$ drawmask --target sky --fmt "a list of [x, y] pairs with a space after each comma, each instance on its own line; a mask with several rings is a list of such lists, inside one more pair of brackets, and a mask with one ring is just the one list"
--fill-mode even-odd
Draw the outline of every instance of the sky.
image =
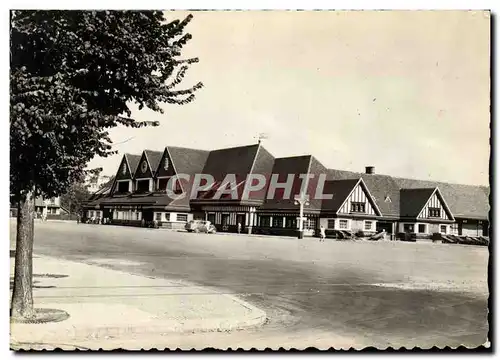
[[[200, 62], [191, 66], [183, 86], [188, 87], [201, 80], [205, 87], [198, 91], [194, 102], [185, 106], [165, 105], [163, 114], [131, 107], [134, 119], [160, 121], [160, 127], [133, 129], [121, 127], [112, 130], [111, 135], [119, 154], [106, 158], [93, 158], [88, 167], [103, 167], [103, 174], [114, 175], [124, 152], [140, 154], [143, 149], [163, 150], [166, 145], [208, 149], [255, 144], [259, 133], [268, 134], [262, 145], [276, 157], [312, 154], [328, 168], [363, 172], [366, 166], [375, 166], [376, 173], [418, 179], [482, 185], [489, 184], [490, 92], [490, 17], [488, 12], [466, 11], [224, 11], [202, 12], [193, 11], [194, 18], [186, 30], [194, 36], [185, 48], [185, 57], [199, 56]], [[167, 20], [185, 17], [188, 12], [167, 12]]]

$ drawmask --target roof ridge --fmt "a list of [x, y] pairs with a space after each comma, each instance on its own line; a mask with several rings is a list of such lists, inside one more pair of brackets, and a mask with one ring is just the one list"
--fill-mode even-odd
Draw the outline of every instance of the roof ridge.
[[237, 146], [221, 148], [209, 150], [210, 152], [217, 151], [229, 150], [233, 149], [242, 148], [247, 148], [252, 147], [259, 146], [259, 144], [253, 144], [249, 145]]
[[406, 180], [422, 182], [428, 182], [436, 184], [440, 184], [453, 185], [465, 186], [479, 188], [479, 187], [484, 188], [490, 188], [490, 185], [484, 185], [464, 184], [458, 183], [448, 182], [437, 180], [428, 180], [412, 178], [407, 178], [398, 176], [394, 176], [385, 174], [367, 174], [363, 172], [359, 172], [350, 170], [345, 170], [329, 168], [328, 167], [327, 171], [339, 171], [362, 175], [368, 175], [371, 177], [386, 177], [395, 180]]
[[213, 150], [200, 149], [187, 147], [171, 145], [167, 145], [166, 148], [168, 148], [182, 149], [189, 150], [200, 151], [209, 152]]
[[279, 157], [275, 158], [275, 160], [285, 159], [289, 159], [301, 157], [309, 157], [314, 158], [314, 156], [310, 154], [306, 154], [304, 155], [297, 155], [293, 156]]

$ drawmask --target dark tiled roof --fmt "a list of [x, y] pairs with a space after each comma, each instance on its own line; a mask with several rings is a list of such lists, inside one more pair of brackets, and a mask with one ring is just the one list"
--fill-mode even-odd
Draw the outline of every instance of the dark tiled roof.
[[279, 174], [278, 183], [285, 183], [289, 174], [295, 174], [290, 198], [283, 199], [283, 191], [278, 189], [275, 193], [274, 198], [266, 200], [262, 208], [264, 210], [278, 210], [278, 209], [298, 211], [299, 207], [294, 202], [294, 196], [299, 194], [302, 186], [302, 179], [298, 176], [301, 174], [308, 174], [312, 156], [310, 155], [301, 156], [281, 158], [275, 159], [272, 174]]
[[456, 184], [408, 179], [395, 178], [395, 181], [403, 188], [436, 187], [437, 186], [450, 210], [455, 218], [463, 217], [468, 218], [487, 219], [489, 211], [489, 188], [483, 186], [479, 186]]
[[168, 152], [169, 152], [175, 167], [176, 171], [180, 174], [186, 174], [193, 175], [202, 172], [204, 166], [207, 160], [208, 154], [209, 156], [209, 151], [203, 150], [193, 149], [180, 147], [168, 146]]
[[[212, 190], [205, 194], [199, 193], [197, 200], [201, 198], [205, 201], [212, 201], [216, 202], [219, 200], [211, 200], [210, 198], [215, 194], [215, 190], [222, 184], [227, 174], [234, 174], [236, 178], [236, 183], [241, 184], [251, 172], [257, 153], [259, 146], [259, 144], [246, 146], [229, 148], [210, 151], [207, 160], [203, 169], [203, 173], [211, 175], [214, 177], [215, 185]], [[241, 190], [238, 187], [239, 195]]]
[[215, 150], [209, 153], [207, 160], [203, 169], [203, 173], [213, 175], [216, 182], [222, 181], [227, 174], [235, 174], [238, 183], [246, 178], [246, 175], [250, 173], [259, 145], [253, 145]]
[[[489, 188], [482, 186], [465, 185], [431, 181], [400, 178], [384, 175], [360, 173], [348, 171], [328, 169], [328, 179], [353, 179], [362, 177], [369, 190], [382, 213], [383, 216], [399, 216], [400, 210], [400, 189], [423, 188], [433, 188], [438, 187], [444, 199], [454, 216], [460, 218], [460, 217], [480, 219], [487, 219], [489, 211]], [[388, 196], [391, 201], [385, 201]]]
[[359, 181], [359, 179], [348, 179], [344, 180], [331, 180], [325, 181], [324, 190], [323, 194], [333, 194], [332, 199], [327, 199], [323, 200], [322, 205], [322, 210], [330, 212], [337, 212], [346, 199]]
[[[168, 146], [167, 148], [174, 166], [178, 174], [186, 174], [190, 175], [191, 179], [189, 182], [182, 182], [183, 189], [186, 193], [185, 197], [181, 199], [177, 199], [173, 202], [168, 199], [164, 200], [165, 205], [189, 208], [190, 195], [192, 188], [194, 175], [202, 172], [208, 156], [209, 152], [205, 150], [192, 149], [180, 147]], [[162, 203], [158, 205], [163, 205], [163, 201]]]
[[392, 216], [396, 217], [399, 216], [399, 212], [400, 188], [392, 177], [383, 175], [375, 175], [338, 170], [333, 169], [329, 169], [327, 179], [337, 180], [346, 179], [357, 179], [362, 178], [374, 200], [381, 212], [383, 216]]
[[130, 169], [129, 169], [133, 177], [134, 175], [134, 174], [142, 155], [130, 154], [126, 153], [125, 155], [127, 159]]
[[[266, 181], [270, 178], [273, 168], [275, 159], [273, 155], [271, 154], [261, 145], [258, 150], [251, 172], [253, 174], [261, 175], [265, 177]], [[261, 204], [265, 200], [266, 194], [266, 185], [262, 190], [254, 191], [250, 192], [248, 196], [249, 200], [256, 201], [257, 204]], [[238, 193], [241, 198], [246, 184], [242, 184], [242, 185], [238, 187]]]
[[401, 189], [400, 194], [400, 217], [407, 217], [416, 218], [427, 202], [435, 190], [435, 188], [417, 188], [413, 189]]
[[146, 150], [143, 152], [145, 152], [151, 167], [151, 170], [153, 174], [154, 175], [158, 169], [159, 164], [163, 155], [163, 152], [161, 151]]

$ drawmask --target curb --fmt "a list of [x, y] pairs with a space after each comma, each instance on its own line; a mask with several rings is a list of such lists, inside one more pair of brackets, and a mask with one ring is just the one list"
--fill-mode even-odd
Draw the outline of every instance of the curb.
[[[66, 343], [70, 342], [101, 339], [103, 340], [130, 335], [151, 335], [178, 334], [192, 332], [224, 332], [262, 325], [266, 320], [266, 314], [261, 310], [257, 309], [256, 314], [252, 311], [249, 315], [235, 319], [204, 319], [182, 320], [169, 320], [155, 321], [133, 326], [101, 326], [48, 331], [43, 331], [43, 338], [33, 339], [25, 339], [12, 336], [12, 323], [11, 326], [11, 343]], [[248, 308], [246, 304], [244, 305], [237, 301], [242, 305]]]
[[[59, 330], [55, 325], [53, 329], [49, 327], [54, 323], [42, 324], [10, 324], [11, 344], [20, 343], [24, 344], [51, 343], [56, 344], [76, 342], [97, 339], [104, 341], [110, 338], [129, 335], [158, 335], [171, 333], [206, 332], [223, 332], [262, 325], [267, 319], [267, 314], [262, 310], [232, 294], [222, 294], [215, 290], [214, 294], [228, 298], [249, 311], [246, 315], [236, 317], [204, 319], [203, 318], [182, 320], [168, 319], [155, 319], [153, 314], [151, 320], [142, 322], [136, 325], [102, 325], [79, 327], [64, 327], [64, 322], [58, 323], [63, 325]], [[37, 337], [26, 340], [22, 335], [22, 327], [33, 328], [37, 325], [40, 330]], [[178, 282], [194, 288], [205, 289], [207, 288], [187, 281], [182, 280]], [[90, 266], [98, 266], [82, 262], [63, 260], [69, 262]], [[142, 275], [131, 274], [125, 271], [113, 270], [121, 273], [125, 273], [132, 276], [143, 277]], [[21, 328], [15, 332], [22, 336], [12, 336], [14, 327]], [[54, 259], [53, 257], [41, 255], [40, 258]], [[49, 328], [44, 328], [48, 324]]]

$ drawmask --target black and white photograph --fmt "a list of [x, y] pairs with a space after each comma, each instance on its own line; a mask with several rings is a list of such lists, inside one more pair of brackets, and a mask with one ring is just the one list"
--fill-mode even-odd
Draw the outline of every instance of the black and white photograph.
[[492, 350], [491, 257], [493, 235], [491, 166], [492, 144], [492, 12], [488, 10], [103, 10], [36, 10], [11, 8], [9, 12], [9, 213], [8, 234], [10, 250], [10, 350], [203, 350], [322, 350], [405, 349]]

